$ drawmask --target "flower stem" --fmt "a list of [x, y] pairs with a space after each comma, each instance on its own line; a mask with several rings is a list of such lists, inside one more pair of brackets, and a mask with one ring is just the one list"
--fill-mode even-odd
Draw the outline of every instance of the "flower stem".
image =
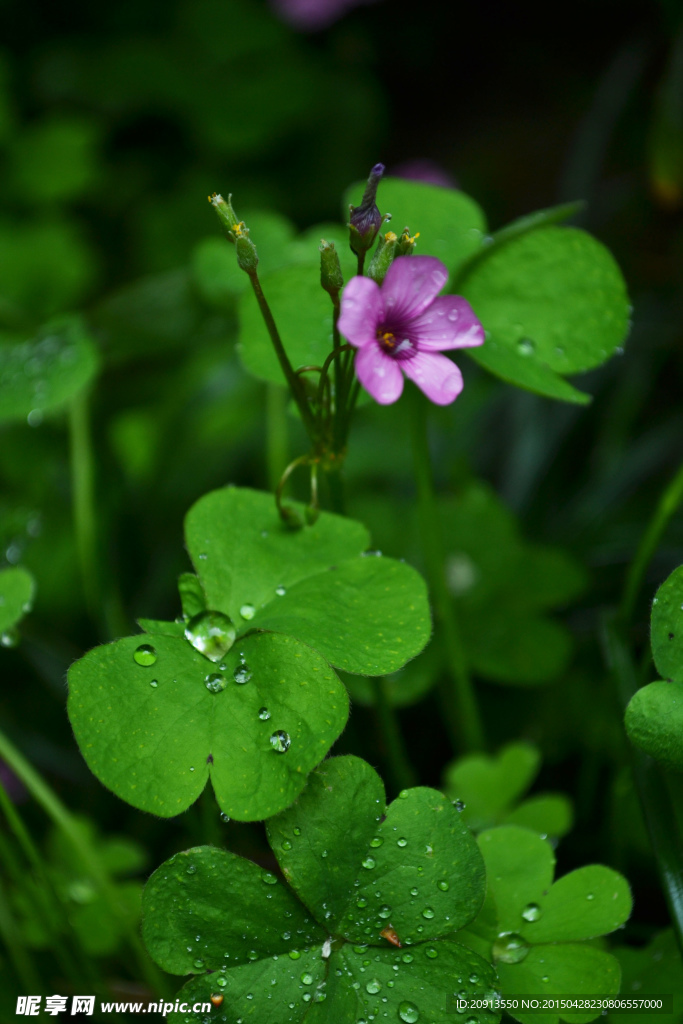
[[272, 313], [261, 286], [256, 269], [252, 269], [248, 274], [255, 296], [282, 370], [293, 397], [297, 403], [304, 424], [311, 440], [315, 440], [317, 431], [315, 421], [306, 397], [301, 380], [296, 374], [289, 360]]
[[416, 775], [408, 756], [396, 713], [389, 699], [387, 680], [383, 677], [373, 677], [371, 681], [375, 700], [375, 707], [378, 720], [382, 750], [386, 758], [391, 777], [397, 791], [416, 785]]
[[485, 749], [484, 734], [472, 681], [470, 677], [457, 613], [446, 583], [444, 551], [433, 479], [427, 429], [427, 410], [425, 402], [417, 389], [411, 389], [410, 397], [413, 457], [417, 488], [419, 529], [436, 618], [444, 637], [451, 678], [440, 686], [440, 694], [448, 727], [455, 744], [463, 753]]
[[268, 384], [266, 392], [266, 435], [267, 457], [267, 470], [270, 489], [274, 491], [288, 462], [289, 445], [287, 415], [287, 392], [277, 384]]
[[653, 555], [670, 520], [683, 500], [683, 463], [663, 492], [651, 519], [642, 537], [634, 559], [629, 568], [619, 609], [619, 617], [624, 625], [628, 625], [632, 617], [645, 573]]
[[38, 773], [0, 730], [0, 756], [21, 780], [34, 798], [61, 832], [70, 845], [76, 858], [88, 872], [95, 883], [110, 913], [121, 922], [122, 930], [134, 955], [141, 975], [153, 991], [163, 996], [167, 994], [169, 990], [164, 977], [148, 956], [134, 927], [126, 919], [115, 889], [97, 854], [66, 807]]
[[[680, 950], [683, 956], [683, 841], [676, 823], [676, 818], [662, 770], [654, 760], [628, 743], [628, 747], [634, 779], [670, 915]], [[636, 670], [617, 616], [609, 614], [604, 616], [602, 624], [603, 645], [607, 662], [614, 680], [622, 712], [638, 688]]]
[[86, 604], [92, 617], [97, 617], [99, 610], [99, 591], [96, 550], [97, 546], [93, 458], [88, 395], [82, 390], [72, 401], [69, 408], [70, 454], [73, 500], [73, 511], [77, 550]]

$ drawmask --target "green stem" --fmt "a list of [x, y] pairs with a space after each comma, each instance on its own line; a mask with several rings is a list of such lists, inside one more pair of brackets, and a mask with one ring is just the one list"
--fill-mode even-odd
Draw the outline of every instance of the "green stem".
[[393, 783], [398, 791], [408, 788], [416, 784], [416, 776], [407, 753], [396, 714], [394, 709], [390, 702], [387, 680], [383, 677], [373, 677], [371, 681], [373, 689], [382, 747]]
[[[683, 956], [683, 840], [679, 833], [674, 812], [661, 768], [654, 760], [629, 744], [629, 751], [634, 779], [672, 922], [680, 949]], [[635, 667], [616, 616], [605, 615], [602, 625], [604, 647], [607, 661], [614, 679], [620, 704], [623, 711], [638, 688]]]
[[664, 491], [649, 523], [642, 537], [635, 556], [628, 573], [619, 610], [620, 619], [624, 625], [630, 623], [646, 570], [666, 528], [671, 518], [683, 500], [683, 463]]
[[84, 977], [90, 982], [99, 981], [90, 970], [82, 971], [68, 948], [64, 945], [63, 938], [54, 928], [51, 910], [56, 907], [57, 914], [72, 939], [78, 941], [73, 932], [66, 910], [53, 885], [49, 873], [41, 855], [1, 782], [0, 785], [0, 806], [11, 829], [28, 862], [33, 869], [42, 886], [41, 894], [43, 898], [42, 915], [46, 929], [51, 933], [53, 940], [53, 952], [64, 974], [74, 981]]
[[33, 994], [38, 994], [42, 992], [42, 985], [32, 955], [24, 944], [22, 935], [11, 911], [4, 884], [0, 879], [0, 933], [24, 993]]
[[315, 421], [307, 400], [301, 380], [296, 374], [289, 360], [273, 316], [260, 284], [256, 269], [248, 272], [249, 277], [255, 296], [282, 370], [291, 392], [299, 408], [303, 422], [312, 441], [316, 440], [317, 433]]
[[464, 753], [485, 749], [484, 734], [472, 681], [470, 677], [456, 609], [447, 586], [445, 572], [445, 558], [432, 472], [427, 429], [427, 404], [418, 389], [411, 389], [410, 400], [414, 466], [417, 488], [419, 530], [436, 617], [444, 638], [451, 678], [440, 685], [440, 693], [451, 736]]
[[266, 428], [267, 470], [270, 489], [274, 491], [289, 460], [289, 446], [287, 412], [287, 392], [278, 385], [268, 383], [266, 393]]
[[96, 517], [94, 495], [94, 465], [90, 424], [88, 395], [82, 390], [72, 401], [69, 408], [70, 454], [73, 501], [73, 509], [77, 551], [86, 603], [91, 616], [96, 617], [99, 611], [99, 592], [96, 547]]
[[123, 930], [142, 976], [152, 990], [163, 996], [169, 992], [165, 979], [148, 956], [134, 926], [130, 926], [121, 907], [116, 891], [97, 854], [85, 837], [77, 822], [56, 795], [31, 765], [0, 730], [0, 756], [21, 780], [34, 798], [61, 832], [72, 847], [75, 855], [90, 875], [100, 892], [110, 913], [121, 922]]

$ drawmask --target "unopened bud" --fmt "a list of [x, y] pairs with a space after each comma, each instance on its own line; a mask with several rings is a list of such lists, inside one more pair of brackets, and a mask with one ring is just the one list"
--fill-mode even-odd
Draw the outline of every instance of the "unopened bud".
[[368, 276], [374, 280], [377, 284], [381, 285], [391, 264], [398, 253], [398, 240], [396, 235], [393, 231], [389, 231], [380, 238], [367, 270]]
[[383, 164], [378, 163], [371, 170], [362, 200], [358, 207], [350, 206], [350, 219], [349, 223], [350, 237], [350, 246], [354, 253], [360, 256], [370, 249], [382, 224], [383, 220], [375, 201], [379, 183], [385, 169]]
[[243, 225], [239, 225], [235, 244], [236, 248], [237, 263], [241, 269], [249, 274], [255, 271], [259, 261], [256, 247], [249, 237], [249, 232]]
[[328, 292], [333, 298], [337, 297], [344, 283], [338, 254], [333, 243], [322, 239], [319, 248], [321, 255], [321, 284], [324, 290]]
[[215, 193], [207, 198], [215, 210], [221, 225], [228, 240], [234, 244], [236, 241], [238, 229], [241, 225], [232, 207], [232, 196], [229, 194], [227, 202], [221, 194]]
[[415, 247], [416, 242], [420, 235], [419, 231], [413, 236], [410, 235], [409, 227], [406, 227], [398, 240], [397, 249], [397, 255], [410, 255]]

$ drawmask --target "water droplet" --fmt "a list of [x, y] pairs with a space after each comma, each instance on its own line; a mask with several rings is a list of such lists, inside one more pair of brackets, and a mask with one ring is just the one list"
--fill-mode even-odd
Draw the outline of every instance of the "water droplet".
[[526, 905], [520, 914], [526, 922], [535, 922], [541, 917], [542, 911], [539, 905], [533, 902]]
[[241, 606], [240, 611], [240, 615], [243, 619], [247, 620], [251, 620], [254, 616], [256, 611], [255, 606], [249, 603], [246, 603]]
[[291, 739], [288, 733], [282, 730], [278, 730], [270, 736], [270, 743], [273, 749], [278, 753], [285, 753], [289, 748], [291, 744]]
[[276, 587], [275, 591], [276, 595], [282, 597], [286, 595], [286, 589], [284, 586], [280, 585], [281, 586]]
[[223, 613], [209, 610], [201, 612], [190, 619], [185, 629], [185, 636], [195, 649], [213, 662], [218, 662], [232, 646], [236, 637], [236, 631], [231, 619]]
[[301, 828], [299, 827], [294, 827], [293, 830], [293, 834], [298, 837], [301, 835]]
[[195, 771], [195, 767], [191, 766], [189, 769], [190, 772], [194, 772]]
[[434, 947], [427, 947], [425, 950], [425, 954], [429, 959], [434, 959], [438, 957], [438, 950]]
[[254, 961], [258, 959], [258, 954], [256, 951], [252, 950], [247, 954], [250, 961]]
[[437, 883], [437, 887], [442, 891], [448, 891], [449, 889], [449, 883], [445, 880], [441, 880]]
[[400, 791], [398, 795], [399, 800], [400, 799], [407, 799], [407, 798], [409, 794], [409, 790], [407, 789], [403, 789], [405, 790]]
[[431, 919], [434, 918], [435, 914], [434, 910], [430, 907], [425, 907], [422, 912], [422, 916], [427, 919]]
[[219, 673], [212, 673], [206, 677], [205, 684], [208, 690], [213, 693], [218, 693], [225, 689], [227, 684], [225, 678]]
[[413, 887], [412, 889], [411, 887], [410, 893], [412, 896], [416, 896], [420, 893], [417, 887]]
[[219, 975], [215, 980], [217, 985], [220, 987], [225, 987], [227, 984], [227, 979], [224, 977]]
[[197, 867], [196, 869], [196, 865], [190, 864], [186, 869], [186, 874], [190, 875], [196, 873]]
[[386, 919], [390, 917], [391, 913], [391, 907], [387, 905], [383, 905], [378, 912], [378, 916], [382, 919]]
[[398, 846], [403, 848], [403, 847], [407, 846], [408, 841], [406, 838], [402, 837], [397, 840], [397, 844]]
[[17, 630], [13, 628], [11, 628], [2, 632], [0, 636], [0, 646], [7, 648], [13, 648], [17, 646], [19, 642], [19, 634]]
[[290, 841], [286, 839], [284, 839], [281, 845], [282, 849], [286, 851], [290, 851], [292, 849], [292, 845]]
[[297, 949], [293, 949], [289, 951], [289, 955], [290, 959], [294, 960], [298, 960], [299, 959], [301, 955], [300, 951], [296, 950]]
[[478, 1020], [475, 1016], [471, 1016], [467, 1018], [466, 1017], [465, 1024], [478, 1024]]
[[377, 848], [381, 846], [384, 842], [383, 838], [378, 836], [372, 839], [369, 844], [371, 848]]
[[492, 948], [492, 953], [494, 961], [502, 961], [503, 963], [512, 964], [518, 963], [525, 959], [529, 951], [529, 945], [523, 937], [516, 933], [510, 932], [504, 932], [499, 934]]
[[204, 961], [201, 959], [196, 959], [194, 962], [194, 967], [200, 969], [204, 966]]
[[527, 357], [532, 355], [535, 350], [535, 344], [530, 338], [521, 338], [517, 343], [517, 349], [520, 355]]
[[367, 901], [364, 897], [359, 897], [356, 902], [356, 906], [360, 909], [364, 909], [367, 905]]
[[366, 991], [370, 994], [376, 994], [380, 992], [382, 987], [382, 983], [375, 977], [366, 983], [365, 987]]
[[586, 900], [588, 900], [590, 901], [594, 899], [594, 894], [590, 893], [586, 895]]
[[366, 856], [362, 862], [362, 866], [367, 869], [370, 870], [374, 869], [376, 865], [375, 859], [371, 856]]
[[313, 982], [313, 977], [309, 972], [304, 972], [301, 976], [301, 982], [305, 985], [311, 985]]
[[235, 667], [233, 675], [235, 682], [240, 685], [248, 683], [252, 677], [252, 672], [246, 663], [242, 663]]
[[459, 799], [458, 799], [453, 802], [454, 807], [460, 812], [464, 810], [466, 806], [465, 802]]
[[471, 984], [475, 984], [479, 981], [479, 977], [476, 973], [472, 973], [469, 977], [469, 981]]
[[150, 681], [150, 686], [154, 688], [156, 688], [158, 685], [158, 681], [155, 679], [154, 679]]
[[278, 880], [276, 875], [271, 872], [263, 871], [261, 877], [263, 882], [269, 885], [276, 885]]
[[414, 958], [412, 954], [406, 952], [406, 953], [403, 954], [401, 958], [403, 963], [407, 964], [412, 962]]
[[270, 711], [265, 707], [260, 707], [258, 714], [259, 720], [266, 721], [270, 719], [271, 715]]
[[144, 667], [148, 667], [154, 664], [157, 660], [157, 655], [155, 649], [150, 644], [142, 644], [134, 650], [133, 657], [134, 661], [139, 665]]
[[399, 1004], [398, 1011], [399, 1018], [406, 1024], [415, 1024], [419, 1019], [419, 1012], [417, 1007], [411, 1001], [403, 1001]]
[[231, 820], [229, 816], [225, 813], [221, 811], [220, 818], [221, 820], [226, 823], [230, 821]]

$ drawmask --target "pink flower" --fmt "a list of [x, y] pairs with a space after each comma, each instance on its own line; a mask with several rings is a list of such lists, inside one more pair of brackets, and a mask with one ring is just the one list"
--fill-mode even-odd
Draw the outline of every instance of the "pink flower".
[[355, 371], [362, 385], [379, 404], [391, 404], [399, 398], [403, 389], [403, 373], [408, 377], [436, 404], [445, 405], [455, 400], [463, 386], [461, 371], [448, 357], [438, 354], [443, 350], [481, 345], [484, 340], [483, 328], [466, 300], [458, 296], [437, 296], [449, 277], [446, 267], [435, 257], [410, 255], [396, 258], [388, 270], [381, 288], [370, 278], [358, 276], [351, 279], [344, 290], [338, 327], [345, 338], [358, 349], [355, 359]]

